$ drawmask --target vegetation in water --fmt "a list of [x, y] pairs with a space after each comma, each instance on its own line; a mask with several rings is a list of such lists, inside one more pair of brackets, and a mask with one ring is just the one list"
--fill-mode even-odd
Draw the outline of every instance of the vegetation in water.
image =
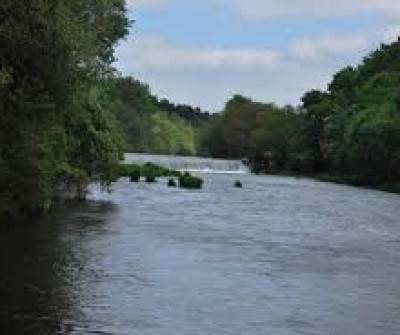
[[118, 176], [121, 177], [132, 177], [130, 176], [141, 177], [151, 176], [158, 177], [179, 177], [183, 174], [181, 172], [176, 170], [167, 168], [159, 165], [148, 162], [142, 165], [138, 164], [120, 164], [119, 169]]
[[170, 178], [168, 181], [168, 187], [177, 187], [177, 184], [175, 179], [174, 178]]
[[235, 180], [234, 187], [237, 188], [242, 188], [243, 187], [242, 183], [238, 180], [236, 182]]
[[141, 177], [141, 168], [138, 166], [130, 166], [129, 169], [127, 167], [125, 172], [124, 174], [123, 172], [124, 176], [129, 176], [131, 182], [139, 182]]
[[145, 181], [148, 183], [155, 183], [156, 181], [156, 176], [153, 174], [150, 173], [145, 176]]
[[201, 189], [203, 186], [203, 181], [201, 178], [194, 176], [193, 176], [186, 172], [181, 176], [179, 178], [179, 187], [187, 189]]
[[168, 187], [176, 187], [177, 185], [175, 178], [178, 178], [179, 183], [179, 187], [189, 189], [201, 189], [203, 185], [203, 181], [201, 178], [194, 176], [187, 172], [183, 173], [179, 171], [160, 166], [152, 163], [146, 163], [142, 165], [136, 164], [121, 164], [119, 168], [119, 177], [127, 177], [132, 179], [132, 175], [137, 181], [142, 177], [149, 183], [155, 182], [157, 177], [172, 177], [168, 179]]

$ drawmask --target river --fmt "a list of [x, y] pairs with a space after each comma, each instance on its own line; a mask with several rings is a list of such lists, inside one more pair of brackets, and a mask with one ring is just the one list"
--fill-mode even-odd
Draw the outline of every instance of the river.
[[[0, 226], [0, 334], [15, 334], [200, 335], [287, 335], [302, 334], [363, 335], [400, 335], [400, 195], [319, 182], [303, 178], [243, 174], [201, 174], [206, 182], [202, 191], [190, 191], [168, 188], [164, 179], [155, 184], [134, 184], [122, 179], [115, 185], [113, 194], [102, 194], [94, 187], [88, 202], [58, 209], [49, 217], [38, 222], [4, 222]], [[243, 189], [232, 188], [236, 179], [242, 180]]]

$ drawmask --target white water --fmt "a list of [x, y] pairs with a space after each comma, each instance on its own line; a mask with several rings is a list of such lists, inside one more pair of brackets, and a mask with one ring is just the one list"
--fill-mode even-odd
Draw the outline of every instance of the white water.
[[235, 174], [244, 174], [249, 173], [248, 169], [240, 160], [230, 160], [214, 159], [198, 157], [172, 156], [146, 154], [128, 153], [124, 156], [127, 163], [133, 163], [142, 164], [149, 162], [173, 169], [191, 172], [212, 173]]

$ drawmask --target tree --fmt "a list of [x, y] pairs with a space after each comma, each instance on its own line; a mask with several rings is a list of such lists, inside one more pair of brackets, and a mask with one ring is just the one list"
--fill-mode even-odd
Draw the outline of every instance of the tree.
[[[99, 78], [106, 76], [112, 71], [113, 51], [114, 44], [127, 33], [128, 21], [125, 14], [124, 0], [101, 0], [17, 1], [3, 0], [0, 4], [0, 75], [0, 153], [2, 164], [0, 171], [0, 212], [15, 214], [41, 212], [48, 209], [65, 180], [73, 180], [79, 189], [84, 187], [92, 178], [91, 167], [84, 166], [71, 155], [74, 151], [71, 145], [79, 145], [90, 132], [75, 133], [68, 127], [78, 117], [93, 122], [88, 128], [98, 131], [91, 105], [90, 90]], [[94, 155], [91, 159], [89, 150], [87, 158], [97, 162], [97, 166], [102, 166], [102, 160], [108, 161], [109, 156]], [[112, 145], [105, 151], [110, 152], [116, 150], [114, 157], [119, 156], [119, 147]], [[95, 173], [106, 178], [107, 173]], [[112, 140], [108, 144], [119, 142]]]
[[215, 123], [210, 135], [210, 140], [211, 146], [210, 150], [212, 155], [217, 157], [236, 158], [242, 158], [246, 156], [248, 152], [250, 143], [250, 137], [256, 123], [258, 112], [265, 107], [261, 104], [252, 102], [251, 100], [239, 95], [235, 95], [232, 99], [228, 101], [224, 110], [220, 118]]

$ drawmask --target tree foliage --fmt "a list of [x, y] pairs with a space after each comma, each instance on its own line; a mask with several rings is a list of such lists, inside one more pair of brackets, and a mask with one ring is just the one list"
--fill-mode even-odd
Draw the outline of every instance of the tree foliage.
[[107, 184], [111, 177], [109, 173], [111, 166], [117, 164], [121, 154], [122, 146], [113, 122], [93, 89], [100, 78], [107, 76], [112, 72], [113, 50], [115, 43], [127, 33], [128, 22], [125, 12], [124, 0], [71, 0], [43, 1], [1, 0], [0, 5], [0, 203], [0, 212], [14, 214], [41, 212], [49, 208], [55, 197], [72, 193], [82, 193], [87, 183], [94, 180]]
[[289, 107], [282, 108], [269, 104], [260, 104], [236, 95], [228, 104], [213, 128], [211, 142], [211, 152], [216, 156], [237, 158], [246, 156], [256, 167], [261, 165], [256, 162], [267, 161], [272, 164], [262, 166], [267, 172], [287, 170], [304, 172], [328, 174], [353, 183], [388, 188], [400, 187], [400, 40], [390, 45], [383, 45], [364, 59], [363, 63], [356, 67], [347, 67], [335, 74], [326, 92], [312, 90], [304, 94], [301, 106], [297, 108]]
[[102, 85], [106, 91], [105, 102], [118, 122], [120, 127], [123, 131], [126, 143], [126, 151], [131, 152], [143, 152], [161, 154], [174, 154], [191, 155], [200, 154], [207, 155], [206, 138], [213, 117], [207, 113], [186, 105], [176, 105], [165, 99], [160, 100], [151, 94], [148, 86], [130, 77], [114, 76], [116, 77], [103, 79]]

